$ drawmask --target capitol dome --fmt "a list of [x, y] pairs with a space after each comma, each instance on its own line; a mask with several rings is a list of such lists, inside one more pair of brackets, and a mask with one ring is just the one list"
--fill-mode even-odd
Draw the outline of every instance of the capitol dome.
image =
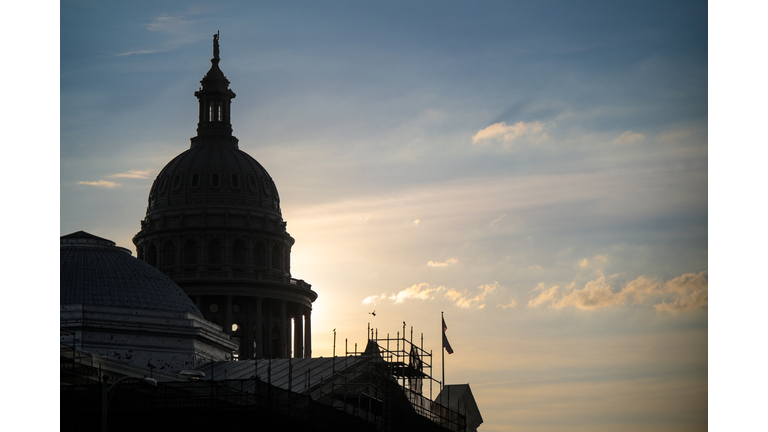
[[238, 358], [302, 358], [311, 356], [311, 310], [317, 294], [307, 282], [291, 275], [291, 250], [296, 240], [287, 232], [287, 224], [282, 218], [279, 195], [275, 183], [262, 165], [239, 148], [239, 140], [232, 134], [231, 103], [235, 95], [219, 66], [219, 41], [216, 33], [211, 65], [194, 94], [198, 101], [197, 135], [191, 138], [190, 146], [165, 165], [156, 178], [149, 192], [147, 208], [140, 230], [133, 238], [138, 258], [167, 275], [194, 303], [205, 319], [221, 326], [239, 346]]

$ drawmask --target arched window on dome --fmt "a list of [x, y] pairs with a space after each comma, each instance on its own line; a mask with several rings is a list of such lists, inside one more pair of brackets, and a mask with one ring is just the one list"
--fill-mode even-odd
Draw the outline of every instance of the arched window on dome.
[[223, 103], [221, 102], [218, 103], [217, 112], [217, 121], [222, 122], [223, 120]]
[[208, 121], [211, 122], [213, 121], [214, 117], [214, 109], [213, 102], [209, 102], [208, 105]]
[[147, 250], [146, 261], [148, 264], [154, 267], [157, 267], [157, 248], [154, 244], [150, 244], [150, 245]]
[[256, 267], [266, 267], [267, 263], [266, 256], [265, 258], [266, 252], [263, 243], [257, 242], [254, 249], [254, 263]]
[[221, 242], [217, 239], [211, 239], [208, 244], [208, 264], [221, 264], [222, 260], [222, 251]]
[[234, 265], [240, 265], [244, 266], [246, 263], [245, 251], [245, 247], [244, 243], [240, 240], [236, 240], [233, 244], [232, 249], [232, 261]]
[[173, 241], [169, 241], [165, 243], [163, 250], [163, 266], [166, 267], [174, 266], [176, 262], [176, 246]]
[[181, 186], [182, 181], [182, 177], [181, 173], [176, 173], [173, 178], [172, 185], [173, 190], [178, 190]]
[[196, 265], [198, 261], [197, 256], [198, 250], [197, 243], [193, 240], [187, 240], [184, 246], [184, 265]]
[[282, 270], [282, 249], [279, 245], [275, 245], [272, 249], [272, 268], [278, 270]]

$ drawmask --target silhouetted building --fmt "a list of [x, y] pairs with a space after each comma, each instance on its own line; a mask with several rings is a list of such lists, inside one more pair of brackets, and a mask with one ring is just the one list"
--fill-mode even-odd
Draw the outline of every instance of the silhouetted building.
[[236, 345], [220, 327], [206, 320], [185, 293], [162, 273], [132, 256], [129, 250], [117, 246], [111, 241], [80, 231], [60, 237], [60, 325], [64, 342], [71, 343], [74, 349], [143, 366], [149, 364], [161, 370], [174, 371], [193, 368], [212, 361], [231, 360]]
[[214, 38], [214, 55], [211, 68], [201, 81], [201, 88], [194, 93], [200, 103], [197, 136], [192, 138], [190, 148], [171, 160], [158, 175], [150, 190], [146, 215], [133, 241], [137, 249], [138, 258], [163, 271], [189, 295], [205, 319], [221, 325], [239, 346], [237, 358], [266, 358], [311, 357], [311, 304], [317, 297], [310, 284], [291, 277], [290, 256], [294, 240], [286, 230], [286, 222], [282, 219], [278, 191], [267, 171], [253, 158], [239, 148], [230, 123], [231, 101], [235, 96], [219, 66], [218, 39], [217, 34]]
[[311, 306], [317, 295], [305, 281], [290, 278], [290, 250], [295, 240], [286, 232], [275, 184], [261, 165], [239, 149], [230, 124], [230, 101], [235, 96], [219, 67], [218, 35], [214, 37], [213, 64], [195, 94], [199, 100], [198, 135], [192, 139], [191, 148], [170, 161], [152, 184], [146, 216], [134, 238], [139, 260], [111, 241], [82, 231], [60, 237], [61, 431], [152, 431], [217, 429], [303, 431], [392, 431], [437, 432], [474, 430], [482, 421], [468, 386], [445, 386], [461, 394], [432, 401], [433, 384], [441, 384], [431, 378], [432, 354], [405, 338], [405, 321], [401, 338], [378, 338], [378, 331], [370, 329], [364, 352], [346, 350], [343, 357], [311, 358]]
[[439, 394], [435, 399], [433, 404], [436, 408], [436, 411], [451, 419], [464, 419], [467, 432], [475, 432], [483, 420], [470, 388], [469, 384], [460, 384], [456, 385], [445, 385]]

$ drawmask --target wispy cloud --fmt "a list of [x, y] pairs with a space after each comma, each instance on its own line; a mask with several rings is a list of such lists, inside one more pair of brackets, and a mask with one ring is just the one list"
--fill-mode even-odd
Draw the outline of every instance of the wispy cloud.
[[[431, 300], [435, 298], [436, 294], [443, 293], [443, 297], [460, 308], [469, 308], [474, 307], [481, 309], [486, 306], [484, 302], [488, 294], [502, 288], [497, 281], [490, 284], [481, 285], [474, 289], [457, 290], [452, 288], [448, 290], [445, 286], [431, 287], [429, 283], [423, 283], [415, 284], [395, 294], [389, 295], [384, 294], [368, 296], [361, 302], [366, 305], [374, 305], [384, 300], [393, 300], [395, 305], [402, 303], [409, 299]], [[498, 306], [506, 308], [516, 306], [514, 299], [510, 304]]]
[[538, 121], [528, 122], [520, 121], [512, 125], [508, 125], [504, 122], [495, 123], [477, 132], [472, 138], [472, 144], [477, 145], [489, 141], [502, 142], [505, 148], [509, 146], [514, 141], [525, 136], [537, 136], [541, 137], [545, 136], [544, 131], [544, 124]]
[[372, 215], [369, 214], [365, 215], [355, 215], [355, 222], [358, 224], [363, 224], [370, 220], [371, 216]]
[[493, 226], [500, 223], [502, 219], [507, 215], [504, 214], [502, 215], [501, 215], [492, 221], [490, 222], [489, 226]]
[[139, 54], [148, 54], [160, 52], [162, 52], [165, 50], [136, 50], [138, 51], [133, 51], [122, 53], [121, 53], [114, 55], [118, 57], [121, 56], [125, 56]]
[[415, 284], [395, 294], [389, 295], [389, 296], [384, 293], [380, 295], [374, 295], [366, 297], [362, 302], [363, 304], [370, 305], [374, 305], [386, 299], [393, 300], [395, 304], [399, 304], [408, 299], [417, 299], [424, 300], [433, 299], [436, 293], [441, 292], [446, 290], [445, 286], [431, 287], [429, 283], [418, 283], [420, 284]]
[[588, 267], [591, 264], [603, 264], [607, 262], [608, 261], [608, 257], [607, 253], [602, 255], [599, 254], [594, 256], [591, 260], [586, 258], [583, 259], [579, 261], [579, 267], [582, 268]]
[[367, 297], [362, 301], [363, 304], [370, 305], [374, 305], [383, 300], [387, 298], [386, 294], [383, 294], [379, 295], [375, 295]]
[[78, 184], [94, 186], [99, 187], [112, 188], [118, 186], [122, 185], [121, 184], [101, 179], [97, 181], [79, 181]]
[[421, 284], [416, 284], [389, 297], [389, 299], [394, 300], [395, 304], [402, 303], [407, 299], [420, 299], [424, 300], [434, 298], [434, 294], [445, 289], [442, 285], [432, 289], [428, 283], [419, 283]]
[[464, 308], [476, 307], [479, 309], [485, 308], [484, 298], [490, 293], [500, 288], [499, 283], [495, 281], [491, 284], [482, 285], [473, 290], [465, 290], [459, 291], [454, 289], [450, 289], [445, 293], [445, 297], [459, 307]]
[[459, 261], [455, 258], [451, 258], [443, 262], [441, 262], [429, 261], [427, 265], [431, 267], [444, 267], [455, 264]]
[[170, 51], [180, 46], [188, 44], [204, 38], [208, 37], [197, 31], [198, 21], [189, 18], [201, 14], [199, 9], [191, 8], [186, 13], [168, 14], [164, 14], [154, 17], [149, 23], [143, 24], [146, 29], [157, 34], [153, 36], [152, 47], [143, 49], [135, 49], [114, 55], [119, 56], [141, 55], [164, 52]]
[[500, 304], [496, 307], [499, 307], [505, 309], [509, 308], [513, 308], [517, 306], [517, 302], [513, 299], [512, 298], [511, 302], [505, 305]]
[[587, 310], [630, 304], [649, 304], [653, 303], [656, 310], [671, 312], [700, 309], [708, 306], [708, 287], [707, 270], [697, 274], [691, 273], [666, 281], [641, 276], [625, 285], [621, 290], [616, 291], [602, 274], [597, 279], [587, 282], [583, 288], [575, 288], [575, 282], [564, 289], [557, 285], [547, 288], [543, 282], [536, 287], [535, 291], [541, 291], [536, 297], [529, 301], [528, 307], [546, 306], [557, 309], [571, 307]]
[[145, 179], [149, 178], [149, 174], [151, 173], [151, 170], [130, 170], [124, 173], [119, 173], [108, 176], [108, 177], [113, 178], [128, 178]]
[[630, 130], [626, 131], [619, 136], [613, 140], [613, 143], [620, 144], [632, 144], [636, 142], [641, 141], [645, 139], [645, 135], [639, 133], [635, 133]]
[[151, 22], [145, 25], [150, 31], [158, 31], [172, 33], [180, 33], [185, 31], [191, 27], [194, 23], [193, 21], [183, 18], [183, 16], [160, 15]]
[[664, 299], [661, 303], [654, 306], [657, 310], [671, 312], [699, 309], [708, 306], [708, 279], [705, 271], [697, 274], [689, 273], [673, 279], [667, 282], [664, 286], [664, 290], [674, 293], [679, 297], [668, 304]]

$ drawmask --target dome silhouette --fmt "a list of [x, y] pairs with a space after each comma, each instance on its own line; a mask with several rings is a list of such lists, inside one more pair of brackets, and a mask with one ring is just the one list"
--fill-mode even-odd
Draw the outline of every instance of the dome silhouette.
[[151, 219], [154, 213], [177, 209], [213, 209], [218, 208], [237, 209], [248, 211], [255, 216], [259, 214], [281, 218], [279, 196], [274, 182], [265, 169], [251, 156], [232, 145], [200, 145], [189, 149], [172, 159], [159, 173], [149, 194], [147, 217]]
[[158, 270], [131, 255], [129, 250], [115, 246], [115, 242], [81, 231], [60, 237], [60, 305], [77, 304], [189, 312], [201, 317], [200, 311], [183, 291], [171, 280]]
[[240, 359], [311, 357], [311, 322], [312, 304], [319, 296], [306, 281], [293, 277], [291, 270], [291, 251], [295, 241], [287, 230], [287, 222], [282, 219], [279, 196], [274, 181], [259, 162], [239, 148], [239, 140], [232, 134], [231, 109], [235, 95], [219, 66], [218, 32], [214, 37], [211, 65], [194, 94], [198, 104], [197, 134], [190, 139], [190, 145], [168, 163], [158, 174], [149, 192], [146, 214], [133, 240], [138, 258], [165, 274], [183, 290], [207, 320], [219, 325], [239, 346], [236, 356]]

